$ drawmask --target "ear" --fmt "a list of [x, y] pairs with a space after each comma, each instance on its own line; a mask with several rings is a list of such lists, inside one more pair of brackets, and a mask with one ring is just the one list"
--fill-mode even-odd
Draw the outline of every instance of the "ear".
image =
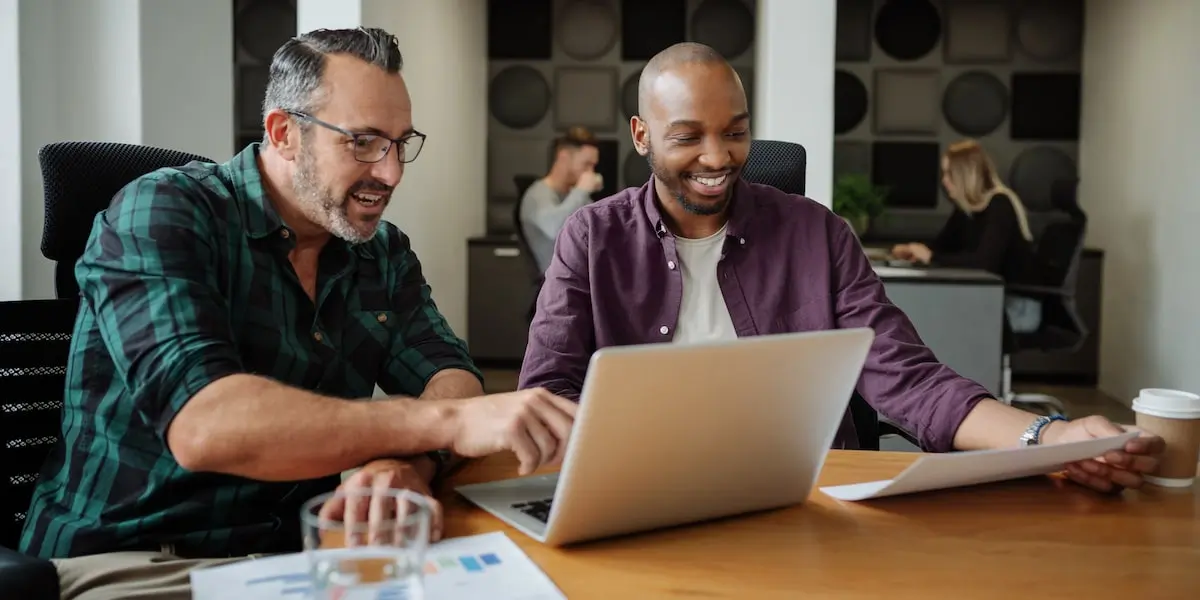
[[281, 156], [287, 160], [293, 160], [300, 150], [300, 131], [298, 125], [289, 114], [281, 109], [273, 109], [266, 114], [264, 121], [264, 128], [267, 135], [267, 140], [271, 147]]
[[649, 142], [648, 138], [649, 134], [647, 123], [636, 115], [630, 118], [631, 137], [633, 141], [635, 149], [640, 156], [647, 156], [649, 149]]

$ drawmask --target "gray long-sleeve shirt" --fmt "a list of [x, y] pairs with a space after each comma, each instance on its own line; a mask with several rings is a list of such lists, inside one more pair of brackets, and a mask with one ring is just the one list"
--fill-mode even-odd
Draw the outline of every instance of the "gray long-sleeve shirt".
[[520, 215], [521, 225], [537, 264], [542, 272], [546, 270], [553, 254], [555, 241], [567, 218], [578, 209], [590, 202], [591, 196], [587, 191], [574, 188], [564, 196], [539, 179], [528, 188], [523, 197]]

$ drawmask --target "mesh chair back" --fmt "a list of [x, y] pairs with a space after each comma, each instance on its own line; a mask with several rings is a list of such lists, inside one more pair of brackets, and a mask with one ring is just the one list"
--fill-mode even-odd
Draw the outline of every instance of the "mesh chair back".
[[770, 186], [789, 194], [804, 195], [806, 182], [806, 152], [803, 146], [792, 142], [756, 139], [752, 141], [750, 151], [742, 170], [742, 176], [747, 181]]
[[73, 273], [74, 264], [82, 254], [90, 234], [96, 214], [107, 208], [116, 194], [129, 183], [141, 176], [164, 167], [181, 166], [193, 161], [214, 162], [202, 156], [161, 148], [121, 143], [72, 141], [48, 144], [39, 150], [39, 161], [43, 179], [45, 214], [41, 250], [45, 257], [56, 262], [56, 295], [60, 298], [74, 297], [79, 292]]
[[0, 384], [5, 393], [0, 396], [0, 546], [14, 548], [17, 544], [33, 489], [47, 454], [61, 436], [61, 412], [69, 350], [78, 303], [76, 298], [0, 302]]

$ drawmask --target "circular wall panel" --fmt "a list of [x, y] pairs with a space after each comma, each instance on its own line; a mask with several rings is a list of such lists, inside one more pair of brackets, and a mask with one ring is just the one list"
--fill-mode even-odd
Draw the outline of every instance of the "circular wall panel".
[[694, 12], [691, 23], [692, 37], [695, 41], [711, 46], [727, 59], [732, 59], [746, 52], [753, 43], [755, 31], [755, 22], [754, 17], [746, 3], [741, 0], [705, 0]]
[[529, 128], [539, 123], [549, 110], [551, 102], [551, 93], [549, 84], [539, 71], [529, 66], [513, 66], [500, 71], [492, 80], [489, 91], [489, 109], [495, 119], [506, 126], [515, 129]]
[[897, 60], [914, 60], [928, 54], [936, 46], [941, 34], [941, 18], [936, 8], [927, 0], [887, 0], [877, 13], [874, 29], [876, 40], [882, 50]]
[[633, 73], [627, 78], [622, 87], [621, 98], [621, 105], [623, 113], [627, 119], [632, 117], [638, 113], [638, 88], [641, 72], [640, 68], [637, 72]]
[[651, 169], [647, 158], [642, 156], [635, 150], [631, 150], [627, 155], [622, 165], [623, 179], [626, 187], [640, 187], [648, 181], [651, 175]]
[[992, 132], [1002, 124], [1008, 112], [1008, 94], [1004, 83], [990, 73], [982, 71], [971, 71], [963, 74], [951, 81], [943, 95], [943, 113], [948, 123], [961, 134], [971, 136], [981, 136]]
[[1076, 55], [1081, 48], [1082, 36], [1082, 16], [1067, 3], [1053, 2], [1026, 3], [1019, 13], [1016, 29], [1017, 39], [1024, 52], [1037, 59], [1049, 61], [1066, 59]]
[[836, 70], [835, 75], [835, 134], [841, 134], [846, 133], [858, 126], [866, 116], [868, 105], [868, 97], [865, 85], [853, 74], [843, 70]]
[[600, 3], [595, 0], [575, 0], [564, 7], [558, 21], [555, 34], [564, 53], [577, 60], [591, 60], [601, 57], [613, 48], [618, 38], [618, 18], [612, 6]]
[[249, 54], [260, 61], [269, 63], [277, 49], [293, 36], [296, 20], [296, 8], [287, 0], [258, 0], [247, 4], [237, 17], [238, 23], [237, 31], [239, 45]]
[[1075, 163], [1066, 153], [1048, 146], [1037, 146], [1028, 149], [1019, 154], [1013, 162], [1009, 174], [1009, 185], [1018, 195], [1025, 206], [1031, 211], [1048, 211], [1053, 209], [1051, 198], [1051, 190], [1055, 181], [1065, 179], [1075, 179], [1077, 171]]

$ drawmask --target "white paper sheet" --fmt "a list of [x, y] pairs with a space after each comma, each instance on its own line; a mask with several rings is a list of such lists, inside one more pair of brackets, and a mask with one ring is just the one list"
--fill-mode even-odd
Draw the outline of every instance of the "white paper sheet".
[[841, 500], [855, 501], [1028, 477], [1061, 471], [1068, 463], [1097, 457], [1111, 450], [1122, 448], [1127, 441], [1137, 436], [1138, 432], [1129, 432], [1122, 435], [1071, 443], [1003, 449], [926, 455], [920, 458], [893, 479], [819, 488], [823, 493]]
[[[425, 598], [443, 600], [486, 598], [497, 600], [566, 600], [564, 596], [551, 580], [502, 531], [480, 535], [446, 540], [430, 546], [426, 555]], [[190, 575], [193, 600], [227, 600], [231, 598], [242, 600], [302, 600], [312, 598], [308, 568], [309, 560], [303, 553], [297, 553], [244, 561], [224, 566], [193, 570]], [[387, 598], [415, 600], [402, 591], [387, 593]], [[364, 598], [384, 598], [380, 593], [372, 593]], [[354, 600], [357, 595], [347, 594], [342, 600]]]

